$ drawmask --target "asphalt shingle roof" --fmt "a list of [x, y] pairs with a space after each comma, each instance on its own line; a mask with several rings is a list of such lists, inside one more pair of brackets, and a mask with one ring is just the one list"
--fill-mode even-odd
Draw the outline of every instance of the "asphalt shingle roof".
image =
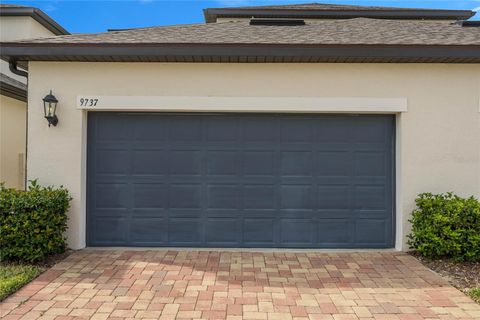
[[364, 10], [393, 10], [391, 9], [400, 10], [407, 10], [411, 11], [426, 10], [432, 10], [430, 9], [402, 8], [394, 7], [370, 6], [344, 5], [337, 4], [315, 3], [307, 3], [303, 4], [296, 4], [278, 5], [256, 6], [229, 7], [221, 8], [222, 9], [268, 9], [303, 10]]
[[[252, 12], [259, 12], [260, 17], [277, 19], [311, 17], [310, 13], [329, 12], [328, 18], [307, 19], [305, 25], [251, 25], [247, 19], [225, 22], [155, 27], [121, 30], [92, 34], [74, 34], [2, 44], [2, 58], [6, 60], [27, 61], [122, 61], [145, 62], [352, 62], [466, 63], [480, 63], [480, 28], [474, 24], [467, 26], [457, 23], [455, 19], [472, 16], [472, 11], [437, 10], [405, 9], [401, 13], [395, 8], [350, 6], [317, 4], [251, 7], [253, 11], [243, 8], [234, 8], [226, 14], [240, 14], [250, 17]], [[221, 8], [205, 10], [206, 21], [212, 20], [216, 14], [223, 14]], [[276, 8], [289, 16], [271, 13]]]
[[331, 45], [353, 45], [357, 44], [370, 45], [480, 45], [480, 27], [464, 27], [450, 21], [389, 20], [379, 19], [356, 18], [354, 19], [330, 20], [307, 21], [305, 26], [281, 26], [249, 25], [249, 21], [242, 21], [206, 24], [200, 24], [169, 26], [134, 29], [93, 34], [79, 34], [60, 36], [24, 41], [18, 43], [43, 44], [228, 44], [248, 44]]
[[25, 6], [14, 4], [0, 4], [0, 8], [24, 8]]

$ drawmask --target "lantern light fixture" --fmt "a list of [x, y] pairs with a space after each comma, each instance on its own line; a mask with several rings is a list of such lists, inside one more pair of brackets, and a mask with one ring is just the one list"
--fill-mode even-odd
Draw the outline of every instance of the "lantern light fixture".
[[57, 98], [53, 95], [51, 89], [49, 94], [43, 98], [44, 110], [44, 116], [47, 120], [49, 124], [49, 128], [51, 125], [56, 126], [58, 122], [58, 119], [56, 115], [56, 110], [58, 102]]

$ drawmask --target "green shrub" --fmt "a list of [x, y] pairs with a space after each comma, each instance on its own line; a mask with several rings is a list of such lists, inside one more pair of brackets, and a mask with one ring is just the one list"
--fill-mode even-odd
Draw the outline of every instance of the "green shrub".
[[67, 212], [71, 198], [67, 190], [63, 188], [56, 189], [52, 187], [40, 187], [36, 181], [32, 181], [27, 191], [23, 191], [6, 188], [0, 184], [0, 260], [14, 260], [31, 262], [40, 261], [50, 254], [61, 253], [66, 250], [66, 241], [64, 234], [67, 228]]
[[473, 197], [467, 199], [461, 198], [451, 193], [435, 195], [428, 193], [424, 193], [419, 195], [416, 201], [417, 208], [413, 211], [411, 220], [409, 220], [412, 224], [412, 232], [408, 237], [409, 239], [408, 244], [424, 256], [432, 258], [449, 257], [459, 261], [480, 261], [480, 202]]

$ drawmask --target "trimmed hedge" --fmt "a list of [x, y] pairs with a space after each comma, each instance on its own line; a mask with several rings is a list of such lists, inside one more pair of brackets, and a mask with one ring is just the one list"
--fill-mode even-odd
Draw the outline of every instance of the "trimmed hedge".
[[417, 208], [413, 211], [411, 220], [409, 220], [412, 224], [412, 232], [408, 237], [409, 239], [408, 244], [424, 256], [431, 258], [449, 257], [457, 261], [480, 261], [480, 202], [473, 197], [465, 199], [457, 196], [452, 193], [440, 194], [436, 195], [429, 193], [425, 193], [419, 195], [416, 201]]
[[61, 253], [66, 250], [66, 241], [64, 234], [67, 228], [67, 212], [71, 198], [68, 191], [64, 188], [42, 187], [38, 185], [37, 181], [32, 181], [27, 191], [23, 191], [6, 188], [0, 184], [0, 261], [13, 260], [31, 262], [41, 261], [50, 254]]

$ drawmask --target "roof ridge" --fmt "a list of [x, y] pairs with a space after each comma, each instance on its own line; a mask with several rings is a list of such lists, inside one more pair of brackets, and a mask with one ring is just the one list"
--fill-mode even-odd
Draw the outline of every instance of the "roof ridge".
[[[386, 6], [368, 5], [346, 4], [335, 3], [315, 2], [310, 2], [308, 3], [298, 3], [286, 4], [272, 5], [250, 6], [230, 6], [224, 7], [206, 8], [209, 9], [229, 9], [233, 10], [238, 9], [281, 9], [289, 9], [296, 10], [296, 8], [301, 8], [307, 6], [330, 6], [340, 8], [370, 8], [370, 10], [380, 9], [389, 10], [416, 10], [439, 11], [467, 11], [460, 9], [445, 9], [437, 8], [415, 7], [406, 7]], [[306, 10], [315, 10], [315, 8], [310, 8]], [[316, 10], [325, 10], [320, 8]], [[334, 7], [332, 10], [336, 10]]]
[[[115, 32], [134, 31], [139, 30], [150, 29], [166, 27], [179, 27], [190, 26], [203, 25], [207, 25], [206, 23], [200, 22], [198, 23], [194, 23], [184, 24], [178, 23], [180, 24], [166, 25], [159, 25], [144, 27], [140, 27], [136, 28], [136, 27], [132, 28], [118, 29], [120, 30], [105, 31], [110, 33]], [[105, 32], [101, 32], [99, 33], [103, 33]]]

